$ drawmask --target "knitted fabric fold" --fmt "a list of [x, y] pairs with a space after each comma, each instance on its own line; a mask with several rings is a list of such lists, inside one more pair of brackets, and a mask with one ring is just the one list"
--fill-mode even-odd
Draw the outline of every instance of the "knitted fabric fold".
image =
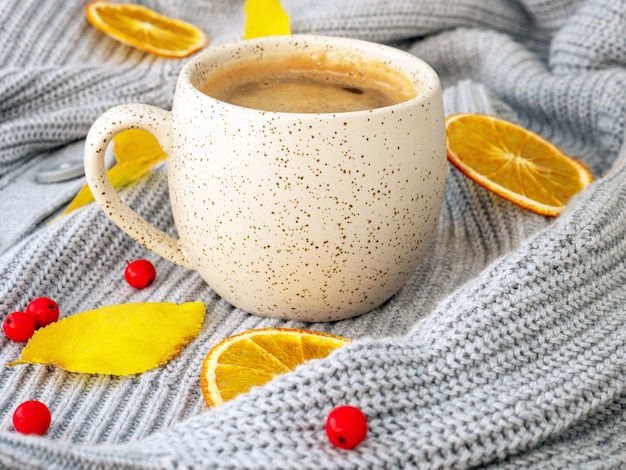
[[[143, 102], [169, 108], [181, 62], [155, 58], [117, 43], [91, 28], [84, 20], [81, 1], [55, 2], [55, 7], [32, 0], [13, 0], [0, 4], [0, 68], [0, 217], [5, 228], [0, 236], [0, 316], [24, 308], [31, 299], [42, 294], [59, 300], [63, 316], [109, 304], [148, 301], [203, 301], [208, 311], [200, 335], [170, 363], [134, 377], [116, 377], [70, 373], [51, 366], [5, 367], [0, 374], [0, 467], [18, 469], [147, 468], [492, 468], [496, 469], [621, 468], [626, 464], [626, 91], [626, 28], [620, 28], [619, 18], [626, 18], [626, 5], [621, 2], [547, 0], [485, 1], [283, 1], [295, 32], [352, 36], [399, 46], [431, 63], [442, 79], [446, 113], [469, 112], [493, 114], [519, 123], [546, 137], [590, 166], [597, 180], [573, 199], [558, 219], [544, 218], [510, 204], [449, 167], [445, 198], [435, 238], [424, 258], [403, 289], [381, 307], [351, 320], [310, 324], [257, 317], [234, 308], [220, 298], [194, 273], [153, 255], [120, 231], [94, 203], [51, 223], [47, 222], [83, 183], [82, 179], [44, 186], [33, 181], [38, 166], [65, 153], [76, 153], [90, 126], [102, 111], [121, 102]], [[349, 337], [355, 341], [322, 360], [312, 361], [214, 409], [207, 409], [198, 386], [201, 363], [211, 346], [233, 333], [267, 326], [308, 328]], [[241, 38], [243, 1], [151, 1], [141, 3], [204, 28], [215, 45]], [[165, 163], [120, 192], [129, 205], [158, 228], [177, 235], [169, 203]], [[333, 407], [346, 403], [360, 407], [368, 418], [369, 435], [355, 450], [333, 448], [323, 431], [326, 417]], [[52, 425], [44, 437], [22, 436], [13, 429], [10, 416], [17, 405], [30, 398], [46, 402], [52, 413]], [[127, 260], [144, 257], [155, 263], [158, 279], [149, 289], [132, 290], [121, 276]], [[0, 363], [17, 359], [23, 346], [0, 337]]]

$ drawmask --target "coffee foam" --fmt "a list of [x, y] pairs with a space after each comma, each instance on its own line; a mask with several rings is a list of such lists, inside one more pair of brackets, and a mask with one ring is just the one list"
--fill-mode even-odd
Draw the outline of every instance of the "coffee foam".
[[366, 60], [355, 54], [320, 51], [318, 52], [265, 55], [247, 59], [240, 59], [224, 65], [210, 73], [198, 87], [205, 94], [233, 104], [271, 111], [302, 112], [340, 112], [381, 107], [403, 102], [415, 97], [417, 92], [411, 80], [397, 69], [379, 60]]

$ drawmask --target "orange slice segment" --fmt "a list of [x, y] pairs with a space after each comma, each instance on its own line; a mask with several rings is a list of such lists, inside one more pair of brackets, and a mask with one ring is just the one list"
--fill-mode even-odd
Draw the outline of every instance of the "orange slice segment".
[[85, 14], [88, 21], [96, 28], [119, 41], [149, 53], [168, 58], [181, 58], [186, 57], [208, 45], [209, 40], [205, 33], [198, 28], [183, 21], [162, 15], [144, 6], [128, 3], [117, 3], [101, 0], [96, 0], [87, 4], [85, 8]]
[[569, 199], [593, 181], [592, 173], [583, 163], [567, 155], [554, 145], [538, 135], [523, 127], [488, 115], [470, 114], [456, 114], [446, 117], [447, 147], [448, 160], [464, 174], [477, 183], [513, 203], [542, 215], [556, 217], [563, 211]]
[[207, 406], [215, 406], [248, 391], [253, 387], [265, 384], [276, 376], [293, 370], [301, 364], [311, 359], [326, 357], [334, 350], [349, 342], [349, 339], [330, 334], [299, 329], [273, 328], [250, 330], [227, 338], [213, 347], [206, 356], [203, 362], [200, 380], [201, 389]]

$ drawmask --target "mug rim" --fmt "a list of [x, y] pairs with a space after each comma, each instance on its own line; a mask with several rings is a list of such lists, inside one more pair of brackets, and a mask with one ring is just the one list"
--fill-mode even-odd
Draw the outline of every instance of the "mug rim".
[[[178, 78], [177, 87], [184, 86], [190, 89], [197, 99], [206, 100], [228, 109], [245, 110], [249, 113], [297, 116], [327, 116], [365, 114], [369, 115], [380, 112], [387, 112], [428, 101], [441, 91], [440, 79], [433, 67], [422, 59], [406, 51], [384, 44], [348, 37], [302, 34], [291, 34], [293, 35], [268, 36], [245, 40], [234, 41], [208, 48], [195, 56], [184, 65]], [[222, 59], [230, 55], [228, 62], [235, 61], [240, 57], [237, 51], [259, 49], [263, 47], [293, 43], [297, 45], [303, 41], [311, 44], [303, 47], [311, 47], [311, 51], [316, 51], [324, 47], [336, 47], [358, 55], [360, 51], [372, 54], [380, 52], [381, 57], [376, 57], [408, 78], [418, 90], [416, 96], [405, 101], [387, 106], [362, 110], [321, 113], [307, 113], [263, 110], [232, 104], [203, 93], [196, 85], [198, 74], [207, 73], [210, 66], [218, 58]], [[413, 66], [398, 66], [399, 62], [413, 64]], [[411, 68], [414, 77], [406, 70]], [[208, 61], [212, 57], [216, 58], [212, 61]]]

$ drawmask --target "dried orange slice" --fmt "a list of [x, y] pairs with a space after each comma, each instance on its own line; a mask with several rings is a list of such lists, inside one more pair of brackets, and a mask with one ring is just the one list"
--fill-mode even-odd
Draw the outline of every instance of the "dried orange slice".
[[563, 211], [569, 199], [593, 181], [592, 173], [583, 163], [567, 155], [554, 145], [538, 135], [523, 127], [488, 115], [472, 114], [456, 114], [446, 117], [447, 147], [448, 160], [469, 178], [500, 196], [522, 207], [542, 215], [556, 217]]
[[88, 21], [96, 28], [121, 42], [149, 53], [168, 58], [184, 58], [205, 47], [209, 41], [205, 33], [198, 28], [183, 21], [162, 15], [144, 6], [128, 3], [117, 3], [101, 0], [96, 0], [87, 4], [85, 8], [85, 14]]
[[349, 342], [349, 339], [330, 334], [299, 329], [273, 328], [266, 328], [247, 331], [227, 338], [212, 348], [206, 356], [203, 362], [200, 380], [201, 389], [207, 406], [215, 406], [248, 391], [254, 386], [260, 386], [270, 381], [276, 376], [293, 370], [299, 365], [311, 359], [324, 358], [334, 350]]

